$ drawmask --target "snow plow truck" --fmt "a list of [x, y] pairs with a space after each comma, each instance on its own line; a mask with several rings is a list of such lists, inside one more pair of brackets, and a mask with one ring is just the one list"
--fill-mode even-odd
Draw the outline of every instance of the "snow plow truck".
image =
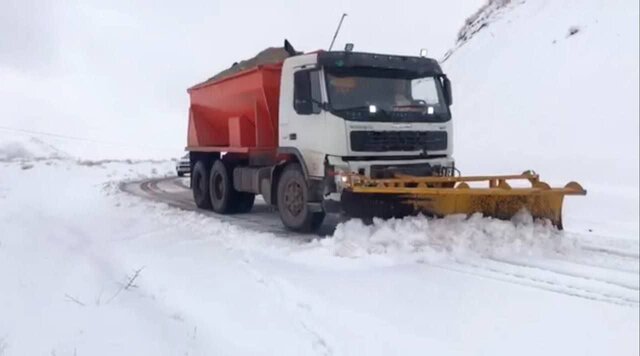
[[[223, 214], [247, 213], [252, 209], [256, 195], [261, 195], [266, 203], [276, 206], [284, 226], [292, 230], [308, 233], [319, 227], [327, 213], [340, 213], [359, 218], [389, 218], [420, 214], [439, 217], [451, 214], [480, 214], [501, 219], [509, 219], [524, 208], [536, 219], [547, 219], [561, 230], [563, 198], [567, 195], [585, 195], [586, 191], [574, 181], [561, 188], [552, 188], [531, 171], [520, 174], [496, 176], [461, 176], [452, 156], [453, 128], [450, 107], [453, 103], [451, 83], [436, 60], [422, 56], [407, 56], [354, 52], [351, 45], [343, 51], [298, 52], [285, 40], [285, 46], [266, 49], [253, 58], [239, 63], [209, 79], [188, 89], [190, 100], [188, 131], [188, 146], [193, 197], [197, 206]], [[513, 185], [514, 180], [526, 183]]]

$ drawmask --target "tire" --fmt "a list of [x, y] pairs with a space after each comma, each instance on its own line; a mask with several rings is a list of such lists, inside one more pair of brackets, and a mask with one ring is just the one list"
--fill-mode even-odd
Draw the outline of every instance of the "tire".
[[289, 164], [284, 170], [278, 182], [277, 193], [277, 205], [280, 217], [283, 223], [288, 229], [299, 232], [312, 232], [319, 228], [325, 216], [325, 212], [311, 212], [307, 203], [309, 195], [307, 182], [299, 164]]
[[243, 192], [238, 192], [233, 186], [232, 172], [233, 168], [230, 164], [222, 160], [217, 160], [212, 166], [209, 183], [210, 198], [213, 210], [220, 214], [246, 213], [251, 210], [254, 204], [255, 194]]
[[209, 182], [209, 188], [211, 204], [214, 211], [220, 214], [228, 214], [233, 212], [232, 206], [233, 204], [234, 192], [232, 180], [229, 167], [223, 160], [216, 160], [212, 167]]
[[194, 200], [197, 207], [201, 209], [205, 209], [210, 210], [212, 207], [209, 191], [209, 169], [205, 162], [200, 160], [195, 163], [191, 177], [191, 186]]

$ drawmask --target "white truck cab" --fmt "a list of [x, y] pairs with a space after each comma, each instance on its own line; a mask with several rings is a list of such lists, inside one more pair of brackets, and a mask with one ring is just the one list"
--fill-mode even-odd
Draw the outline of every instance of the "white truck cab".
[[[435, 60], [421, 57], [410, 57], [348, 52], [318, 52], [287, 58], [283, 63], [279, 109], [279, 146], [284, 150], [291, 149], [301, 156], [308, 179], [325, 179], [328, 167], [338, 174], [359, 174], [374, 178], [390, 177], [395, 173], [418, 175], [452, 175], [454, 167], [452, 152], [452, 136], [450, 83]], [[336, 192], [328, 192], [329, 196], [340, 191], [338, 179]]]

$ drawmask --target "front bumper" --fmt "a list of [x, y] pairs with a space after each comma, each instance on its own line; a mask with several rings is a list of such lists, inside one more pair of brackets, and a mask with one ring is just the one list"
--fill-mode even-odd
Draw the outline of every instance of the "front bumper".
[[186, 164], [182, 164], [176, 165], [176, 172], [178, 173], [182, 173], [189, 174], [190, 172], [190, 164], [188, 163]]
[[[394, 167], [401, 171], [403, 170], [403, 167], [416, 167], [420, 166], [427, 167], [454, 167], [454, 162], [453, 158], [444, 156], [409, 159], [397, 160], [386, 159], [368, 160], [351, 160], [347, 161], [337, 156], [327, 156], [327, 163], [338, 171], [347, 174], [356, 174], [373, 178], [384, 178], [375, 176], [385, 167]], [[411, 174], [407, 171], [402, 174], [421, 176], [431, 175], [429, 174]]]
[[404, 199], [400, 196], [355, 193], [350, 190], [344, 190], [341, 194], [337, 194], [339, 199], [325, 199], [322, 204], [323, 209], [326, 213], [333, 214], [339, 214], [354, 218], [365, 218], [378, 217], [386, 219], [396, 217], [402, 217], [416, 214], [411, 206], [404, 203]]
[[[389, 216], [387, 206], [392, 205], [389, 200], [396, 200], [387, 196], [365, 196], [361, 194], [354, 194], [348, 187], [349, 177], [356, 175], [377, 179], [386, 178], [392, 178], [393, 174], [411, 176], [421, 176], [442, 175], [449, 176], [453, 175], [455, 168], [454, 160], [450, 157], [431, 157], [396, 160], [389, 159], [365, 160], [345, 160], [337, 156], [327, 156], [327, 171], [332, 173], [326, 177], [322, 205], [325, 212], [330, 213], [344, 213], [356, 217], [360, 215], [352, 213], [363, 211], [363, 216]], [[405, 208], [391, 208], [393, 216], [405, 215]]]

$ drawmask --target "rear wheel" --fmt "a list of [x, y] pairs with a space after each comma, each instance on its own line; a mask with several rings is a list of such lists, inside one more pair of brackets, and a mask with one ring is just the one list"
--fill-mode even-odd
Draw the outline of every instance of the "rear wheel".
[[199, 160], [195, 164], [193, 168], [193, 172], [191, 176], [191, 184], [193, 196], [195, 202], [197, 207], [201, 209], [206, 209], [208, 210], [212, 208], [209, 191], [209, 169], [204, 161]]
[[248, 212], [252, 209], [254, 202], [255, 194], [251, 193], [239, 192], [233, 187], [232, 166], [222, 160], [217, 160], [213, 165], [210, 176], [209, 183], [210, 200], [214, 211], [221, 214], [244, 213]]
[[221, 160], [216, 160], [212, 167], [209, 183], [209, 189], [212, 206], [214, 211], [221, 214], [226, 214], [231, 213], [231, 209], [233, 194], [232, 180], [227, 165]]
[[324, 212], [311, 212], [308, 203], [309, 194], [307, 183], [299, 164], [289, 164], [284, 170], [278, 182], [277, 195], [277, 205], [282, 222], [288, 228], [295, 231], [304, 232], [310, 232], [314, 231], [321, 225], [325, 215]]

